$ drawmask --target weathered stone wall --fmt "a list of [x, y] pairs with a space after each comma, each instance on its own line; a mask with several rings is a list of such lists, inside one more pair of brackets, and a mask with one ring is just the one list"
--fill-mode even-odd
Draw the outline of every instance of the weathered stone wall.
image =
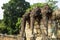
[[20, 40], [20, 37], [13, 35], [12, 35], [0, 34], [0, 40]]
[[[34, 30], [34, 35], [32, 35], [32, 30], [30, 29], [30, 26], [29, 26], [28, 22], [26, 22], [25, 34], [26, 33], [26, 40], [31, 40], [32, 37], [35, 37], [35, 40], [42, 40], [43, 37], [43, 34], [41, 32], [42, 31], [45, 32], [47, 35], [46, 30], [41, 20], [40, 26], [38, 27], [38, 23], [35, 21], [35, 23], [34, 23], [34, 29], [33, 30]], [[47, 25], [48, 25], [48, 30], [47, 31], [48, 31], [48, 37], [50, 40], [54, 39], [54, 40], [57, 40], [57, 38], [60, 38], [60, 30], [57, 29], [55, 30], [54, 28], [54, 26], [53, 26], [54, 24], [52, 24], [51, 20], [49, 20]], [[55, 31], [57, 31], [57, 34], [54, 34], [54, 31], [52, 32], [53, 28]], [[60, 25], [57, 25], [57, 27], [60, 26]], [[42, 30], [39, 29], [41, 28]], [[39, 28], [39, 27], [41, 27]], [[47, 38], [47, 37], [46, 37]], [[44, 40], [44, 39], [43, 39]], [[48, 39], [47, 40], [48, 40]]]
[[[59, 15], [60, 13], [58, 13], [58, 15], [54, 15], [57, 14], [57, 12], [53, 13], [52, 18], [50, 18], [49, 20], [47, 19], [46, 15], [43, 15], [41, 21], [39, 20], [40, 24], [38, 24], [38, 22], [36, 21], [36, 19], [34, 19], [34, 17], [30, 16], [30, 19], [31, 17], [33, 18], [30, 20], [31, 24], [33, 24], [32, 26], [28, 24], [28, 22], [26, 22], [26, 26], [25, 26], [26, 28], [25, 28], [25, 33], [26, 33], [26, 40], [32, 40], [33, 39], [34, 40], [35, 39], [35, 40], [42, 40], [43, 39], [43, 40], [51, 40], [51, 39], [57, 40], [57, 38], [60, 38], [60, 23], [59, 20], [60, 20], [60, 18]], [[30, 27], [32, 27], [33, 28], [33, 34], [32, 34], [32, 29]], [[45, 12], [43, 11], [45, 13]], [[38, 18], [38, 17], [37, 18]], [[32, 19], [33, 19], [33, 20]], [[59, 28], [58, 27], [59, 27]], [[34, 38], [33, 38], [34, 37]], [[32, 39], [31, 39], [32, 38]]]

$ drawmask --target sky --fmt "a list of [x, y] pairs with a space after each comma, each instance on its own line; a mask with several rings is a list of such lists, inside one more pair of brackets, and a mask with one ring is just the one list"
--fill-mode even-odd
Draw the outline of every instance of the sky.
[[[2, 4], [9, 2], [9, 0], [0, 0], [0, 19], [3, 19], [3, 11], [1, 7], [4, 5]], [[25, 0], [31, 4], [37, 3], [40, 2], [45, 2], [47, 0]], [[56, 0], [58, 1], [57, 5], [60, 9], [60, 0]]]

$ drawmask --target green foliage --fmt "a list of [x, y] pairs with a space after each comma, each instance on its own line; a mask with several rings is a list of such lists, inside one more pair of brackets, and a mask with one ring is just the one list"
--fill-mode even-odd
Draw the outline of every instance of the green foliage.
[[[4, 4], [3, 5], [2, 9], [4, 9], [4, 19], [3, 20], [5, 24], [7, 31], [8, 31], [7, 34], [17, 34], [18, 32], [17, 28], [16, 27], [20, 25], [21, 24], [17, 23], [18, 21], [19, 23], [18, 18], [21, 18], [24, 13], [25, 13], [26, 9], [30, 7], [30, 4], [24, 0], [10, 0], [8, 3]], [[18, 27], [18, 28], [19, 28], [20, 27]], [[6, 31], [6, 30], [5, 29], [5, 31]]]
[[42, 8], [44, 5], [44, 3], [36, 3], [32, 5], [29, 6], [31, 7], [27, 9], [26, 12], [28, 12], [34, 8], [38, 7]]
[[16, 27], [19, 27], [21, 23], [21, 18], [18, 18], [18, 22], [16, 23]]
[[52, 9], [54, 10], [58, 9], [58, 8], [56, 4], [58, 1], [52, 0], [47, 0], [47, 2]]
[[48, 4], [49, 5], [51, 9], [55, 10], [58, 9], [57, 5], [55, 4], [59, 1], [51, 0], [46, 0], [46, 3], [36, 3], [30, 6], [30, 8], [26, 10], [28, 12], [33, 9], [33, 8], [38, 7], [42, 8], [45, 4]]
[[44, 3], [36, 3], [30, 6], [32, 7], [30, 8], [35, 7], [43, 7], [44, 5]]
[[4, 20], [0, 20], [0, 33], [8, 32], [3, 30], [6, 30], [6, 27], [3, 21]]
[[18, 22], [16, 24], [16, 30], [19, 31], [21, 27], [20, 25], [21, 23], [21, 18], [18, 18]]

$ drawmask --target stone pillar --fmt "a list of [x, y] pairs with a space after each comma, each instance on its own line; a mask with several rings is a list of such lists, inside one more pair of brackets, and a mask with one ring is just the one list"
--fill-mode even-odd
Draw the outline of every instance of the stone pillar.
[[21, 27], [20, 34], [23, 38], [25, 31], [26, 20], [24, 16], [21, 20], [22, 22], [21, 23]]
[[34, 35], [35, 39], [36, 40], [42, 40], [41, 32], [40, 27], [40, 26], [37, 21], [35, 21], [34, 26], [34, 31], [35, 37]]
[[32, 34], [32, 30], [31, 30], [28, 22], [26, 20], [26, 26], [25, 30], [26, 36], [26, 40], [31, 40]]
[[52, 33], [52, 24], [50, 19], [48, 22], [48, 37], [50, 37], [51, 39]]
[[30, 18], [30, 26], [32, 30], [32, 34], [33, 34], [34, 24], [34, 17], [32, 15]]
[[51, 36], [52, 38], [52, 24], [51, 20], [48, 20], [48, 40], [52, 40]]
[[32, 35], [31, 40], [34, 40], [34, 24], [35, 20], [33, 15], [35, 14], [31, 14], [30, 17], [30, 27], [32, 31]]
[[43, 39], [42, 37], [43, 40], [48, 40], [48, 25], [47, 21], [48, 21], [45, 14], [43, 14], [42, 18], [41, 23], [42, 35]]

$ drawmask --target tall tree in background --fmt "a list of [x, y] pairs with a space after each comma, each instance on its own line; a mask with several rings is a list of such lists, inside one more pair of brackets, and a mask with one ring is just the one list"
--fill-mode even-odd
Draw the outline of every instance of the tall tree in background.
[[17, 31], [16, 28], [17, 30], [16, 24], [18, 20], [18, 18], [23, 17], [21, 16], [25, 13], [26, 9], [30, 7], [30, 4], [24, 0], [10, 0], [8, 3], [4, 4], [3, 5], [2, 9], [4, 9], [4, 19], [3, 17], [4, 21], [4, 22], [8, 31], [6, 32], [9, 34], [17, 34], [18, 29]]

